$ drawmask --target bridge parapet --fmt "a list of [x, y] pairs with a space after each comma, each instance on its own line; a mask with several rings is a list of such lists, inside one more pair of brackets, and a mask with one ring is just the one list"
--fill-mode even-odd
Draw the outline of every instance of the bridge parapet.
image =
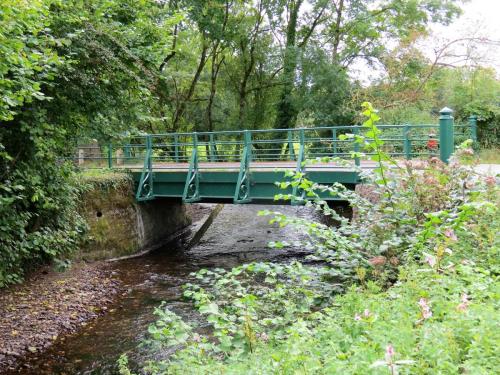
[[[162, 197], [181, 198], [187, 202], [211, 199], [247, 203], [264, 199], [271, 200], [276, 192], [274, 182], [283, 180], [283, 170], [305, 171], [303, 162], [307, 159], [345, 159], [343, 163], [332, 161], [319, 162], [307, 168], [307, 173], [319, 178], [313, 181], [329, 184], [336, 182], [353, 185], [359, 181], [357, 168], [372, 168], [375, 164], [370, 161], [371, 153], [360, 154], [360, 144], [341, 135], [351, 133], [362, 136], [369, 130], [361, 126], [331, 126], [308, 128], [259, 130], [238, 130], [211, 132], [190, 132], [155, 134], [134, 137], [125, 141], [100, 146], [101, 156], [82, 157], [81, 153], [76, 157], [80, 167], [121, 168], [131, 170], [137, 181], [137, 200], [146, 200]], [[445, 108], [441, 113], [439, 124], [420, 124], [378, 125], [386, 153], [397, 159], [426, 158], [438, 155], [446, 163], [453, 150], [455, 142], [474, 137], [474, 122], [464, 125], [454, 125], [451, 113]], [[292, 194], [298, 194], [297, 189], [293, 189]]]

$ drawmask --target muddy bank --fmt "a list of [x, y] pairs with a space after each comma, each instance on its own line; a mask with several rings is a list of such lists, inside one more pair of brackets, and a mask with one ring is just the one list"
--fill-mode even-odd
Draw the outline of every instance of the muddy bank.
[[33, 354], [42, 352], [61, 336], [77, 330], [91, 320], [102, 314], [109, 309], [114, 298], [120, 290], [120, 284], [113, 273], [105, 263], [96, 263], [92, 264], [80, 264], [73, 266], [70, 271], [61, 273], [47, 267], [34, 273], [24, 284], [0, 291], [0, 358], [0, 372], [14, 368], [19, 360], [28, 354]]
[[[90, 263], [78, 262], [65, 272], [57, 272], [50, 265], [33, 273], [23, 284], [11, 287], [0, 291], [0, 373], [14, 373], [21, 372], [30, 367], [29, 362], [35, 360], [54, 344], [61, 345], [71, 333], [80, 332], [93, 323], [96, 318], [105, 314], [115, 314], [121, 307], [119, 301], [130, 292], [128, 283], [121, 278], [115, 264], [101, 261]], [[210, 216], [216, 205], [193, 204], [186, 207], [186, 213], [191, 218], [192, 224], [181, 230], [190, 242]]]

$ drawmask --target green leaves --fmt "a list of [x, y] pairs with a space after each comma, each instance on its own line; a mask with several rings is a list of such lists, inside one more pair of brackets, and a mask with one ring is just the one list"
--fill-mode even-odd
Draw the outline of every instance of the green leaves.
[[51, 30], [45, 26], [49, 23], [49, 8], [52, 1], [30, 2], [22, 2], [6, 0], [1, 3], [2, 18], [0, 20], [0, 28], [2, 32], [0, 39], [0, 90], [0, 121], [11, 121], [17, 113], [19, 107], [34, 100], [46, 100], [44, 93], [40, 91], [42, 85], [51, 81], [55, 70], [64, 64], [64, 59], [58, 56], [55, 47], [61, 42], [54, 37]]

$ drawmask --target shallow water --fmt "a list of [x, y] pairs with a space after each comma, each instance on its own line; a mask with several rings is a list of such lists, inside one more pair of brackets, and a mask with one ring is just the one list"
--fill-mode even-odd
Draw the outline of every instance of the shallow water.
[[316, 214], [306, 207], [249, 205], [226, 205], [215, 219], [197, 245], [185, 251], [180, 244], [170, 244], [144, 257], [113, 263], [112, 268], [127, 290], [107, 312], [75, 333], [56, 343], [41, 356], [29, 358], [16, 373], [25, 374], [116, 374], [116, 361], [122, 353], [127, 352], [131, 363], [142, 362], [148, 354], [138, 346], [146, 334], [148, 325], [155, 320], [153, 310], [164, 300], [169, 308], [179, 314], [187, 321], [193, 321], [198, 318], [191, 304], [182, 298], [182, 285], [193, 280], [188, 274], [199, 269], [215, 267], [228, 268], [253, 261], [270, 260], [283, 262], [303, 257], [308, 253], [304, 249], [293, 247], [282, 249], [271, 249], [266, 246], [269, 241], [286, 240], [291, 241], [300, 239], [301, 235], [291, 228], [279, 228], [275, 225], [268, 224], [269, 217], [257, 217], [258, 211], [264, 209], [276, 210], [289, 215], [312, 218]]

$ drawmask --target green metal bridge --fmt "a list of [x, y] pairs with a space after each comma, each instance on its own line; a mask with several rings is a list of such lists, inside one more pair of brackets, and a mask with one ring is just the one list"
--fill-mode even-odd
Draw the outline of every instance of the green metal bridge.
[[[130, 170], [136, 184], [136, 200], [143, 201], [164, 198], [178, 199], [187, 202], [272, 203], [276, 194], [301, 194], [296, 187], [283, 190], [275, 183], [286, 180], [284, 171], [297, 171], [306, 173], [308, 179], [320, 184], [329, 185], [339, 182], [352, 189], [360, 182], [359, 169], [375, 168], [375, 163], [370, 160], [370, 153], [359, 157], [360, 144], [339, 135], [348, 133], [363, 135], [368, 129], [358, 126], [334, 126], [328, 127], [270, 130], [241, 130], [233, 131], [150, 134], [133, 138], [121, 143], [114, 143], [103, 146], [93, 145], [79, 146], [75, 161], [81, 168], [111, 168]], [[476, 118], [471, 116], [467, 125], [454, 125], [451, 110], [443, 108], [438, 124], [410, 125], [379, 125], [386, 152], [399, 159], [424, 158], [439, 156], [443, 161], [447, 161], [457, 143], [469, 138], [476, 139]], [[347, 159], [344, 163], [330, 161], [311, 164], [303, 163], [307, 160], [326, 157]], [[324, 200], [336, 200], [326, 194]]]

